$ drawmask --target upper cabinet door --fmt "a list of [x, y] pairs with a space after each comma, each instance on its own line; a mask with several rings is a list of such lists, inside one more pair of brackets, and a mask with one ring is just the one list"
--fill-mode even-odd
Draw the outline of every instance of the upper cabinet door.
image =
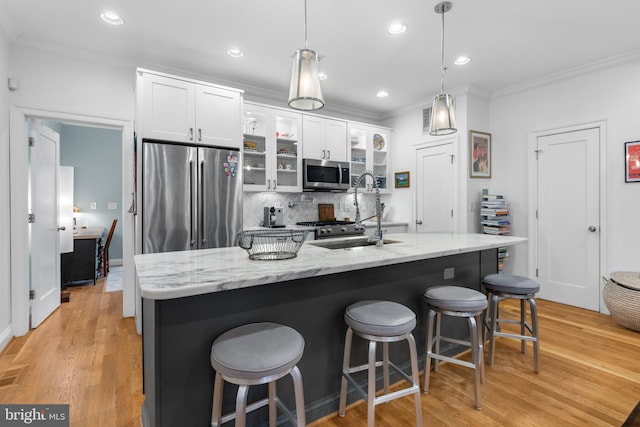
[[303, 158], [321, 160], [325, 159], [326, 152], [324, 146], [324, 119], [313, 116], [303, 115]]
[[303, 157], [313, 159], [339, 161], [346, 162], [347, 158], [346, 131], [347, 127], [346, 122], [338, 120], [329, 119], [313, 116], [303, 115]]
[[347, 126], [346, 122], [337, 120], [325, 119], [325, 143], [326, 157], [328, 160], [345, 162], [347, 161]]
[[196, 85], [195, 109], [196, 113], [195, 127], [196, 143], [211, 146], [216, 146], [240, 149], [242, 130], [240, 123], [242, 110], [240, 93], [220, 88], [203, 85]]
[[144, 78], [143, 89], [142, 118], [143, 138], [182, 142], [193, 142], [195, 129], [195, 95], [193, 83], [161, 76], [146, 74]]

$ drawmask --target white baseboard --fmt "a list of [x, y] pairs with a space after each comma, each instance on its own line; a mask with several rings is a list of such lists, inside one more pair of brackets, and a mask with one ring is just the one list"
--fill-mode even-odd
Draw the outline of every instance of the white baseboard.
[[109, 262], [110, 266], [122, 266], [123, 264], [123, 260], [121, 259], [109, 259]]
[[13, 337], [12, 329], [11, 325], [8, 325], [0, 334], [0, 352], [4, 350]]

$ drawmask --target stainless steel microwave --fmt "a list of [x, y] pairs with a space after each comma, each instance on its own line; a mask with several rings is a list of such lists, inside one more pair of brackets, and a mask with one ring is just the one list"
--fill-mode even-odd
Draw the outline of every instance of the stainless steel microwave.
[[350, 185], [350, 171], [348, 162], [341, 162], [326, 160], [303, 159], [303, 190], [345, 191], [349, 189]]

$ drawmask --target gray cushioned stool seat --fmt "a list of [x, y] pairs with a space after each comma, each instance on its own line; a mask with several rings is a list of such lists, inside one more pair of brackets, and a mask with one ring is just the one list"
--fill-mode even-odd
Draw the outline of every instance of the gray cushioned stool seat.
[[518, 295], [534, 294], [539, 292], [540, 288], [539, 283], [534, 280], [522, 276], [503, 274], [493, 274], [483, 277], [483, 284], [489, 292], [497, 292], [508, 293]]
[[287, 326], [267, 322], [243, 325], [228, 331], [219, 336], [213, 343], [211, 353], [211, 363], [214, 369], [224, 376], [240, 379], [258, 379], [285, 372], [296, 365], [303, 355], [304, 347], [304, 339], [298, 332]]
[[424, 295], [427, 303], [431, 306], [439, 309], [460, 312], [474, 312], [481, 311], [487, 308], [487, 299], [485, 295], [475, 290], [466, 287], [450, 286], [435, 286], [427, 289]]
[[345, 323], [357, 333], [379, 336], [398, 336], [406, 334], [412, 331], [416, 325], [416, 316], [410, 309], [398, 303], [387, 301], [381, 301], [369, 300], [355, 303], [347, 307], [345, 314]]

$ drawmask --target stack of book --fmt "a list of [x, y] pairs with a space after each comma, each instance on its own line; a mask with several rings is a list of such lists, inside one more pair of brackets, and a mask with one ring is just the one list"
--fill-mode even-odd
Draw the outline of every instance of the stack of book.
[[510, 233], [509, 206], [508, 201], [501, 195], [483, 194], [482, 197], [480, 214], [482, 217], [481, 223], [482, 227], [482, 231], [486, 234], [505, 235]]

